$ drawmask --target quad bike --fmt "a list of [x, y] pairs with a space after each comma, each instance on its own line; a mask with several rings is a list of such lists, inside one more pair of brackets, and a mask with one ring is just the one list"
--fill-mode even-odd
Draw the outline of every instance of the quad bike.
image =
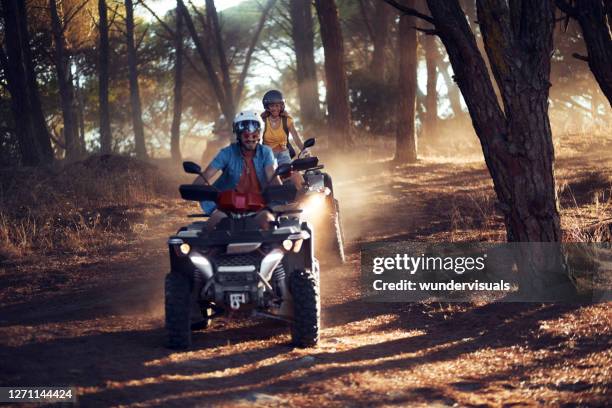
[[[315, 228], [318, 232], [315, 246], [317, 251], [326, 255], [326, 258], [330, 260], [334, 263], [341, 264], [345, 262], [344, 243], [344, 238], [341, 220], [339, 203], [334, 194], [332, 180], [329, 174], [321, 171], [324, 167], [323, 165], [317, 165], [303, 171], [304, 185], [305, 193], [300, 201], [304, 203], [306, 210], [305, 218], [312, 222]], [[315, 138], [309, 138], [304, 143], [304, 148], [312, 147], [315, 143]], [[299, 154], [297, 160], [301, 160], [302, 153]], [[317, 159], [318, 164], [318, 158], [312, 156], [311, 159]]]
[[[293, 343], [299, 347], [314, 346], [319, 340], [320, 312], [319, 265], [314, 256], [313, 230], [307, 222], [303, 222], [295, 215], [302, 211], [287, 204], [295, 200], [296, 188], [292, 185], [268, 186], [262, 194], [241, 194], [231, 191], [219, 192], [213, 186], [199, 185], [181, 185], [179, 189], [183, 199], [197, 201], [215, 201], [218, 208], [228, 215], [209, 231], [204, 221], [194, 222], [180, 230], [168, 239], [171, 269], [165, 280], [165, 313], [169, 347], [179, 349], [190, 347], [192, 330], [206, 328], [210, 320], [220, 315], [258, 315], [291, 321]], [[306, 158], [279, 167], [276, 174], [286, 174], [292, 170], [301, 171], [316, 166], [316, 160]], [[275, 218], [268, 228], [261, 228], [255, 217], [266, 205]], [[183, 162], [184, 171], [201, 175], [201, 167], [191, 162]]]

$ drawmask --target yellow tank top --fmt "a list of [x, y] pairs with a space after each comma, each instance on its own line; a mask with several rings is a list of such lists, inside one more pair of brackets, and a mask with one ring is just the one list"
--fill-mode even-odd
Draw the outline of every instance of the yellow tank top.
[[[273, 128], [270, 121], [270, 117], [266, 117], [266, 130], [263, 136], [263, 143], [271, 148], [276, 151], [281, 150], [285, 150], [287, 147], [287, 135], [284, 130], [282, 124], [282, 119], [279, 123], [278, 128]], [[290, 129], [293, 124], [293, 119], [289, 116], [287, 116], [287, 128]]]

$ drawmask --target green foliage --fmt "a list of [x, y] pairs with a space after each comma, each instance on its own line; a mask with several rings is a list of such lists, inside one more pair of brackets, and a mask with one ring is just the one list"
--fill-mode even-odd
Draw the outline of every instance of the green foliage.
[[367, 70], [357, 70], [352, 72], [348, 79], [349, 87], [349, 94], [353, 120], [355, 125], [358, 129], [377, 134], [387, 134], [391, 133], [395, 130], [396, 120], [396, 106], [399, 95], [396, 86], [390, 86], [388, 83], [372, 77]]

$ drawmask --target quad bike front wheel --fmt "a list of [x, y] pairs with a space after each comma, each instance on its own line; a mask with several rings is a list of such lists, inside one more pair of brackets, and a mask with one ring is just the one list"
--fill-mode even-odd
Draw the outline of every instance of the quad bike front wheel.
[[294, 320], [292, 326], [292, 341], [295, 346], [300, 347], [310, 347], [318, 344], [320, 333], [320, 316], [321, 312], [320, 293], [319, 275], [318, 264], [315, 263], [314, 269], [296, 270], [293, 273], [290, 282], [291, 293], [293, 298], [294, 316]]
[[168, 337], [168, 347], [172, 349], [187, 349], [191, 344], [191, 283], [189, 277], [184, 274], [175, 272], [171, 272], [166, 275], [165, 284], [165, 324]]

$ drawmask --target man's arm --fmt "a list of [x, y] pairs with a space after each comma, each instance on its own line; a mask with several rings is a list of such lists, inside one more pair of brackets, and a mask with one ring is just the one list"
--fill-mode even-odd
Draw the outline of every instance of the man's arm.
[[204, 172], [193, 181], [193, 184], [202, 185], [212, 185], [212, 183], [210, 182], [217, 172], [221, 171], [211, 165], [209, 165]]
[[268, 184], [275, 185], [281, 185], [282, 183], [279, 177], [280, 176], [274, 175], [275, 171], [275, 166], [273, 165], [269, 165], [265, 167], [266, 177], [267, 175]]
[[229, 152], [227, 148], [223, 148], [215, 156], [203, 173], [194, 180], [193, 184], [206, 185], [212, 185], [212, 179], [217, 173], [225, 168], [229, 160]]

